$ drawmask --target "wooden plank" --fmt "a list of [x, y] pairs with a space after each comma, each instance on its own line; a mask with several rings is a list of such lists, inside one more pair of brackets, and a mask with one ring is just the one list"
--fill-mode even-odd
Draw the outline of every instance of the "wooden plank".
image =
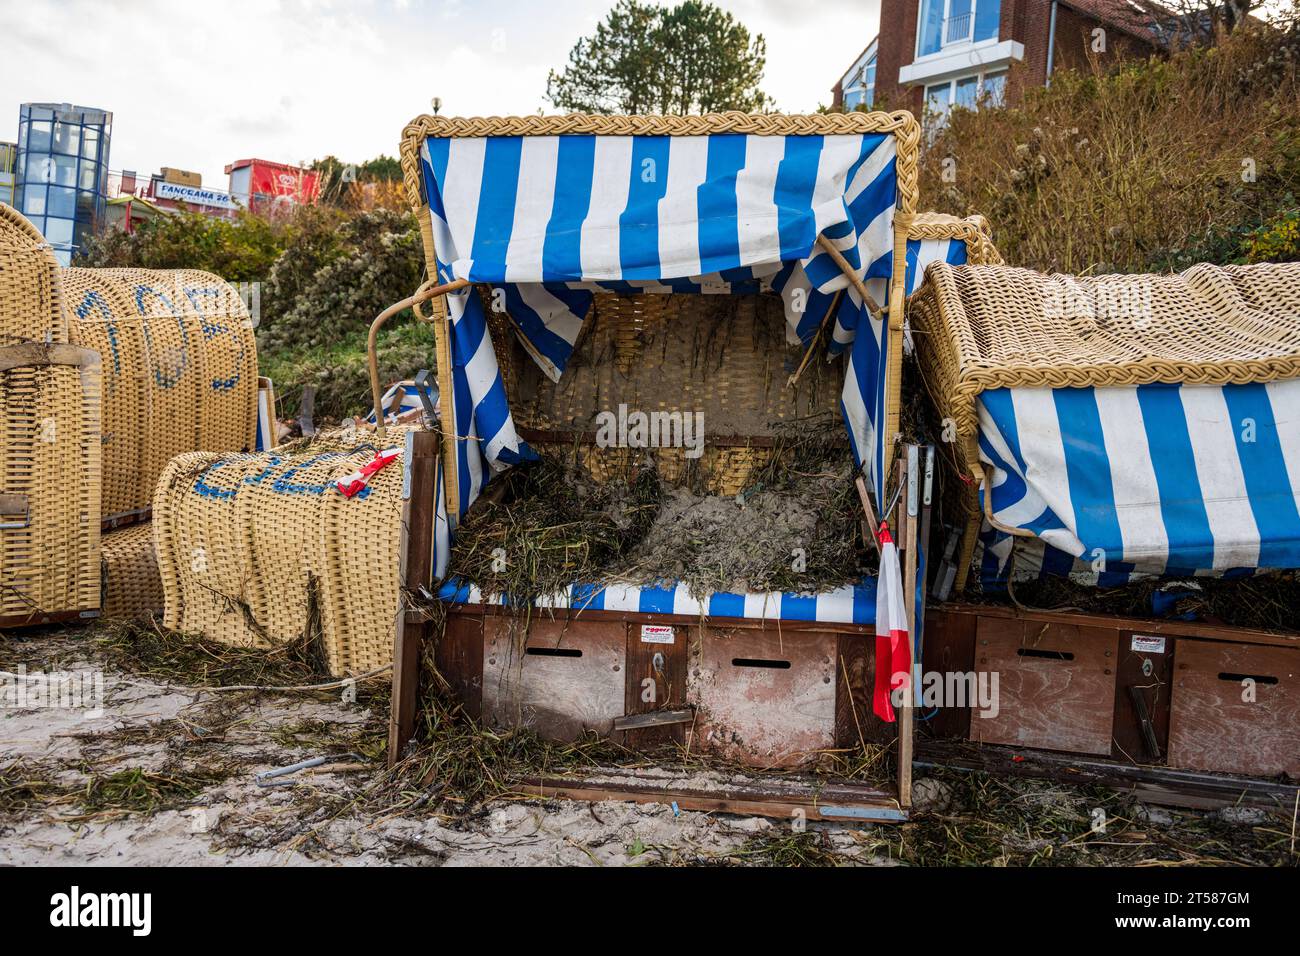
[[797, 816], [813, 821], [899, 823], [907, 821], [907, 814], [890, 794], [867, 785], [810, 781], [773, 780], [769, 782], [751, 779], [739, 784], [717, 783], [708, 789], [690, 786], [685, 780], [641, 779], [639, 775], [612, 771], [601, 774], [599, 780], [576, 777], [525, 777], [520, 780], [520, 788], [526, 795], [546, 799], [566, 799], [596, 802], [613, 801], [668, 805], [676, 803], [678, 809], [705, 812], [722, 812], [750, 816], [762, 816], [790, 820]]
[[[1119, 640], [1111, 756], [1137, 763], [1161, 763], [1167, 750], [1175, 639], [1122, 630]], [[1134, 696], [1141, 700], [1153, 733], [1156, 752], [1152, 753], [1144, 734], [1141, 717]]]
[[[919, 477], [915, 472], [920, 450], [916, 445], [904, 445], [899, 477], [905, 488], [899, 504], [900, 520], [905, 521], [902, 558], [903, 566], [904, 593], [909, 639], [915, 648], [914, 638], [918, 564], [917, 553], [919, 513], [912, 500], [913, 484]], [[914, 726], [913, 683], [909, 672], [908, 694], [904, 698], [905, 704], [898, 709], [897, 718], [899, 727], [898, 782], [899, 803], [905, 808], [911, 805], [912, 765], [914, 742]], [[919, 496], [919, 484], [914, 488]]]
[[51, 624], [83, 622], [101, 617], [99, 608], [69, 611], [49, 612], [34, 610], [28, 615], [18, 614], [0, 617], [0, 628], [23, 628]]
[[[687, 664], [690, 628], [682, 625], [628, 623], [626, 633], [627, 677], [625, 687], [624, 713], [629, 720], [663, 711], [681, 712], [686, 702]], [[643, 724], [615, 728], [627, 730], [623, 744], [634, 749], [649, 749], [669, 743], [683, 744], [690, 720], [663, 725]]]
[[977, 625], [976, 670], [999, 673], [998, 713], [971, 719], [971, 741], [997, 743], [1089, 754], [1110, 754], [1114, 713], [1116, 632], [1112, 629], [981, 617]]
[[[973, 673], [975, 669], [975, 641], [977, 617], [970, 614], [952, 613], [946, 610], [929, 609], [926, 614], [923, 653], [923, 670], [927, 673]], [[944, 706], [921, 725], [932, 736], [964, 739], [970, 736], [971, 707]]]
[[475, 722], [481, 718], [482, 706], [484, 649], [483, 617], [448, 613], [443, 634], [437, 645], [435, 659], [439, 673], [456, 699], [460, 701], [465, 714]]
[[[632, 624], [666, 624], [694, 626], [701, 624], [700, 614], [687, 615], [617, 611], [590, 608], [560, 609], [540, 609], [534, 609], [534, 616], [557, 621], [621, 622]], [[708, 625], [735, 630], [779, 631], [784, 634], [829, 634], [850, 633], [874, 636], [874, 625], [856, 625], [843, 623], [787, 621], [769, 619], [718, 617], [706, 618]], [[499, 605], [463, 604], [453, 606], [451, 613], [491, 617], [515, 617], [519, 612]]]
[[409, 474], [402, 514], [399, 578], [402, 587], [394, 644], [388, 751], [389, 767], [393, 766], [400, 758], [414, 731], [419, 689], [418, 683], [421, 646], [430, 628], [423, 616], [410, 610], [407, 595], [431, 586], [436, 494], [435, 482], [439, 445], [437, 435], [431, 431], [409, 432], [406, 453]]
[[525, 635], [523, 621], [489, 616], [484, 621], [482, 712], [484, 722], [493, 727], [528, 727], [546, 739], [572, 741], [591, 731], [606, 737], [614, 734], [613, 720], [624, 715], [626, 688], [626, 625], [620, 623], [566, 622], [535, 618], [528, 622]]
[[[596, 445], [598, 440], [598, 432], [590, 431], [517, 427], [520, 437], [531, 444], [563, 443], [572, 445], [574, 443], [591, 446]], [[718, 435], [706, 434], [708, 447], [729, 448], [776, 448], [778, 439], [770, 436]]]
[[1291, 813], [1300, 790], [1299, 785], [1246, 777], [1137, 765], [1122, 760], [999, 746], [977, 746], [959, 741], [918, 740], [918, 767], [970, 770], [1049, 779], [1074, 785], [1103, 786], [1129, 791], [1144, 802], [1209, 809], [1225, 806], [1252, 806]]
[[1194, 622], [1100, 614], [1080, 611], [1026, 611], [1003, 605], [975, 605], [949, 604], [944, 608], [948, 613], [967, 614], [985, 617], [1112, 628], [1118, 630], [1130, 630], [1145, 634], [1190, 637], [1204, 639], [1287, 647], [1300, 647], [1300, 632], [1288, 631], [1271, 631]]
[[[683, 624], [690, 627], [699, 625], [699, 614], [674, 614], [642, 613], [638, 611], [607, 611], [588, 607], [581, 609], [538, 607], [533, 610], [534, 617], [549, 620], [588, 620], [592, 622], [615, 622], [631, 624]], [[719, 618], [705, 618], [709, 625], [735, 631], [778, 631], [782, 633], [821, 632], [832, 626], [837, 633], [856, 633], [874, 637], [876, 632], [875, 624], [859, 624], [829, 623], [824, 620], [781, 620], [754, 618]], [[501, 605], [462, 604], [450, 606], [448, 614], [469, 614], [482, 618], [517, 618], [517, 611]]]
[[99, 353], [93, 350], [72, 345], [59, 343], [24, 342], [19, 344], [0, 347], [0, 371], [8, 371], [16, 368], [49, 366], [53, 365], [74, 366], [85, 368], [99, 368], [101, 361]]
[[1293, 777], [1300, 776], [1300, 651], [1239, 644], [1181, 640], [1177, 649], [1169, 735], [1169, 763], [1171, 767], [1270, 776], [1285, 773]]
[[693, 708], [685, 708], [674, 710], [659, 710], [616, 718], [614, 722], [614, 730], [619, 731], [631, 731], [675, 725], [690, 724], [694, 722], [695, 714]]
[[816, 753], [836, 747], [836, 673], [838, 636], [834, 634], [806, 634], [786, 639], [778, 630], [760, 631], [700, 626], [692, 634], [687, 680], [687, 702], [697, 710], [697, 722], [690, 736], [690, 750], [715, 753], [744, 763], [768, 767], [797, 767], [815, 760]]
[[896, 738], [896, 728], [881, 721], [872, 711], [872, 691], [874, 684], [874, 664], [873, 639], [864, 635], [840, 634], [837, 643], [838, 662], [835, 677], [836, 699], [835, 736], [837, 747], [841, 749], [857, 748], [864, 742], [868, 745], [889, 745]]

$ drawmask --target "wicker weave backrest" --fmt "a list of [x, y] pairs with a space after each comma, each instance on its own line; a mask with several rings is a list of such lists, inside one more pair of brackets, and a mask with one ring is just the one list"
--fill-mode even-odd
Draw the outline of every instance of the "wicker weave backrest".
[[837, 409], [843, 379], [841, 363], [812, 362], [794, 388], [786, 384], [799, 365], [805, 349], [787, 344], [782, 302], [776, 296], [664, 294], [631, 295], [599, 294], [561, 382], [555, 384], [541, 372], [512, 335], [494, 335], [494, 342], [508, 343], [509, 353], [500, 356], [514, 420], [522, 427], [571, 431], [591, 431], [600, 412], [617, 412], [620, 403], [645, 412], [702, 412], [708, 436], [771, 436], [778, 423]]
[[68, 324], [62, 300], [59, 266], [50, 245], [28, 220], [10, 206], [0, 203], [0, 345], [30, 341], [64, 343], [69, 341]]
[[109, 522], [147, 510], [158, 476], [171, 457], [189, 451], [245, 451], [256, 446], [257, 363], [254, 335], [249, 313], [237, 291], [213, 274], [189, 270], [73, 269], [63, 271], [73, 341], [100, 352], [104, 359], [104, 519]]
[[[843, 377], [843, 363], [814, 357], [792, 388], [786, 384], [800, 365], [805, 349], [786, 343], [783, 304], [775, 295], [598, 294], [563, 378], [556, 384], [543, 374], [511, 332], [512, 320], [505, 314], [487, 312], [513, 416], [532, 445], [547, 453], [571, 456], [599, 481], [628, 476], [648, 455], [654, 458], [662, 481], [723, 495], [736, 495], [771, 458], [773, 437], [782, 423], [837, 412]], [[707, 444], [701, 457], [688, 459], [683, 448], [634, 449], [623, 447], [598, 447], [595, 438], [600, 413], [618, 415], [621, 404], [630, 412], [701, 414]]]

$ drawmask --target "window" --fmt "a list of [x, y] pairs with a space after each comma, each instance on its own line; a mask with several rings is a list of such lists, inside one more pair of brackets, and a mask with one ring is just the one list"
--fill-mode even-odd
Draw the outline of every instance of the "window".
[[979, 83], [979, 77], [969, 77], [960, 79], [955, 82], [955, 91], [952, 101], [954, 106], [969, 109], [975, 109], [978, 101]]
[[29, 216], [43, 216], [45, 212], [46, 197], [45, 199], [46, 186], [42, 185], [29, 185], [25, 187], [24, 192], [22, 212]]
[[52, 157], [53, 171], [53, 179], [47, 180], [62, 186], [76, 186], [76, 175], [77, 159], [71, 156], [57, 155]]
[[876, 55], [872, 55], [861, 71], [854, 75], [849, 85], [844, 91], [844, 107], [846, 111], [852, 111], [861, 105], [869, 108], [873, 105], [875, 98]]
[[28, 149], [33, 152], [42, 153], [48, 153], [51, 145], [52, 127], [51, 121], [40, 121], [30, 123]]
[[49, 192], [46, 209], [48, 216], [66, 217], [70, 220], [76, 215], [76, 191], [71, 188], [56, 186], [51, 186]]
[[989, 73], [984, 76], [982, 94], [988, 106], [1004, 106], [1005, 86], [1008, 71], [1003, 70], [995, 73]]
[[55, 152], [75, 156], [79, 153], [81, 128], [77, 125], [66, 122], [55, 122], [53, 128], [53, 148]]
[[993, 40], [998, 36], [1001, 0], [922, 0], [918, 30], [917, 57], [939, 54], [945, 47]]
[[951, 105], [951, 83], [947, 82], [926, 87], [926, 96], [925, 109], [927, 124], [934, 122], [941, 126], [945, 120]]
[[925, 124], [927, 131], [932, 134], [945, 125], [952, 108], [976, 109], [983, 105], [994, 106], [1003, 106], [1007, 71], [1003, 69], [985, 74], [969, 75], [927, 86], [925, 90]]
[[50, 217], [46, 222], [45, 229], [43, 233], [46, 239], [54, 246], [70, 246], [73, 238], [73, 219], [58, 218]]

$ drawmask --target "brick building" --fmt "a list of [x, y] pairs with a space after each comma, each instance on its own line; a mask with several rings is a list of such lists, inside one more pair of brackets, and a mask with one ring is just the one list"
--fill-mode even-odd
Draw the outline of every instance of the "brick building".
[[953, 106], [973, 107], [986, 96], [993, 102], [1014, 101], [1026, 85], [1045, 85], [1055, 70], [1085, 66], [1091, 49], [1104, 44], [1103, 56], [1146, 55], [1163, 47], [1162, 34], [1169, 27], [1141, 14], [1129, 0], [882, 0], [880, 35], [869, 44], [833, 88], [834, 105], [847, 109], [878, 103], [906, 106], [919, 114], [924, 110], [939, 122]]

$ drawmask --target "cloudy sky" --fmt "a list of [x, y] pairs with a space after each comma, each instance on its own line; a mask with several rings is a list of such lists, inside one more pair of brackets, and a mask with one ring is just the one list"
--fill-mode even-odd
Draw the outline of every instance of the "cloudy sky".
[[[164, 165], [201, 171], [206, 185], [225, 188], [224, 164], [248, 156], [295, 163], [331, 154], [353, 162], [396, 151], [402, 126], [441, 96], [444, 115], [523, 114], [547, 107], [544, 97], [548, 69], [562, 66], [573, 43], [601, 19], [615, 0], [117, 0], [0, 0], [0, 140], [15, 140], [20, 102], [69, 102], [114, 112], [111, 167], [149, 173]], [[830, 100], [830, 87], [877, 31], [880, 0], [715, 0], [768, 42], [766, 89], [784, 112], [809, 111]]]

